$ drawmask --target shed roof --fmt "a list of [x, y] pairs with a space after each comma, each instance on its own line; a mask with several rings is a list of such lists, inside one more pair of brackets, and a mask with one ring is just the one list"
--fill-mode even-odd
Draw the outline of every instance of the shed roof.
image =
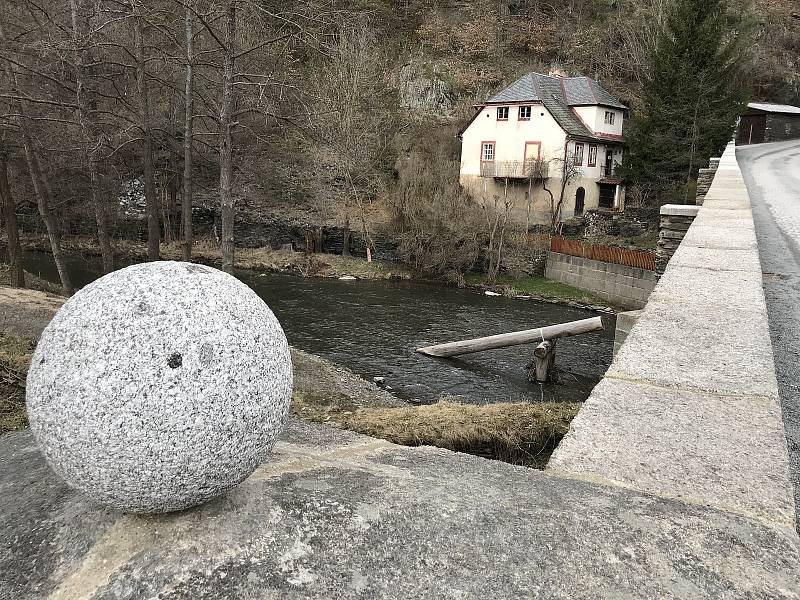
[[800, 107], [789, 105], [766, 103], [749, 103], [747, 108], [751, 109], [774, 113], [789, 114], [796, 114], [800, 115]]

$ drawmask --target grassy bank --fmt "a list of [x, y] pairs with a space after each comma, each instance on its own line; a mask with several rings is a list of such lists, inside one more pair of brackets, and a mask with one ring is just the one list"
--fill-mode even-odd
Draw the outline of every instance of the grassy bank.
[[507, 275], [500, 275], [494, 284], [487, 283], [486, 274], [472, 273], [466, 276], [467, 286], [494, 291], [507, 296], [529, 296], [534, 299], [552, 302], [574, 303], [589, 306], [614, 307], [608, 301], [588, 292], [560, 282], [551, 280], [544, 277], [526, 276], [515, 277]]
[[304, 420], [328, 424], [406, 446], [428, 445], [504, 461], [514, 464], [543, 468], [560, 439], [567, 433], [570, 422], [580, 408], [580, 403], [499, 403], [483, 405], [469, 405], [443, 400], [431, 405], [396, 407], [359, 407], [341, 396], [322, 396], [310, 397], [296, 392], [291, 411]]
[[0, 334], [0, 434], [20, 429], [27, 427], [27, 417], [25, 409], [25, 379], [35, 345], [35, 341], [27, 338]]
[[[514, 464], [543, 468], [556, 445], [567, 432], [570, 422], [579, 410], [579, 403], [500, 403], [484, 405], [466, 405], [444, 400], [431, 405], [408, 406], [377, 387], [344, 369], [317, 357], [293, 349], [292, 356], [296, 378], [291, 411], [297, 418], [353, 431], [406, 446], [428, 445], [500, 460]], [[32, 339], [0, 334], [0, 435], [27, 427], [27, 417], [25, 409], [25, 378], [35, 345]]]

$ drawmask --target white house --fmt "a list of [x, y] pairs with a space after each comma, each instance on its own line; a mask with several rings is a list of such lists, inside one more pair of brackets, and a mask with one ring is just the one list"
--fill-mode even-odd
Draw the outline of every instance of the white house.
[[505, 189], [514, 202], [514, 217], [524, 222], [528, 208], [528, 190], [531, 189], [531, 222], [548, 222], [550, 218], [550, 198], [540, 185], [531, 185], [529, 177], [535, 159], [544, 159], [538, 165], [547, 169], [546, 187], [553, 192], [557, 203], [560, 194], [564, 161], [576, 166], [565, 190], [560, 218], [565, 219], [591, 209], [621, 210], [624, 202], [624, 184], [615, 172], [623, 157], [623, 121], [628, 109], [595, 80], [587, 77], [567, 77], [528, 73], [481, 105], [469, 123], [460, 133], [462, 143], [460, 181], [477, 198], [490, 198], [495, 194], [503, 196]]

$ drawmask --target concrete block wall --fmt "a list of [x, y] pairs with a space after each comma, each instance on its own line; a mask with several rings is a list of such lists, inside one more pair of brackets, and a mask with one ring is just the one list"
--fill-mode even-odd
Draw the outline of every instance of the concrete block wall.
[[653, 271], [593, 260], [554, 252], [549, 252], [547, 260], [545, 274], [547, 278], [567, 284], [592, 293], [619, 306], [630, 308], [643, 308], [657, 280]]

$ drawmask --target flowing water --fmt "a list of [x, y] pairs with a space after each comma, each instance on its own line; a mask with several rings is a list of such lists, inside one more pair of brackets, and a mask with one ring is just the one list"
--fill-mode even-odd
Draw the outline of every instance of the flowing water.
[[[278, 317], [292, 345], [345, 366], [367, 379], [381, 375], [391, 390], [403, 399], [432, 403], [442, 395], [458, 397], [461, 401], [475, 403], [531, 400], [583, 401], [611, 363], [614, 329], [558, 340], [556, 364], [565, 374], [565, 383], [540, 385], [528, 382], [524, 368], [532, 358], [533, 344], [472, 354], [450, 359], [435, 359], [415, 353], [415, 348], [432, 344], [543, 326], [595, 316], [591, 311], [532, 301], [486, 296], [473, 291], [417, 282], [342, 280], [309, 278], [241, 271], [236, 274], [263, 298]], [[68, 267], [76, 286], [84, 285], [100, 276], [99, 258], [69, 256]], [[51, 254], [31, 251], [25, 258], [25, 269], [53, 282], [58, 280]]]

